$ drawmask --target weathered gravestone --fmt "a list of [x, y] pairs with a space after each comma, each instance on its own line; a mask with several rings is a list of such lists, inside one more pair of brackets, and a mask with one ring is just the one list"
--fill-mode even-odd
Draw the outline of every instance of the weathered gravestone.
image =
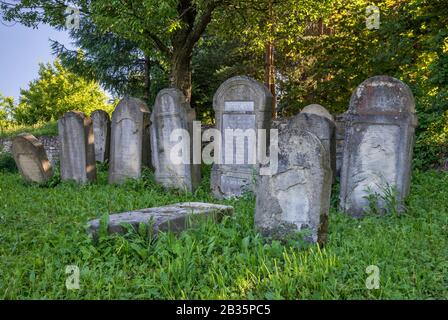
[[330, 165], [330, 154], [316, 135], [308, 131], [304, 131], [295, 120], [291, 119], [288, 126], [279, 130], [278, 147], [278, 171], [272, 175], [258, 176], [256, 187], [256, 201], [255, 226], [263, 235], [278, 239], [284, 239], [296, 232], [303, 231], [305, 240], [325, 244], [328, 225], [328, 215], [330, 204], [332, 173]]
[[408, 86], [402, 82], [394, 78], [386, 76], [376, 76], [364, 81], [355, 91], [352, 96], [349, 109], [346, 115], [346, 124], [345, 141], [341, 174], [340, 208], [353, 216], [359, 216], [370, 206], [367, 197], [376, 197], [377, 207], [381, 210], [386, 209], [386, 195], [391, 191], [396, 193], [398, 204], [408, 195], [410, 184], [410, 178], [415, 129], [417, 122], [414, 98]]
[[91, 119], [81, 112], [71, 111], [64, 114], [64, 116], [58, 120], [58, 128], [60, 144], [60, 158], [61, 176], [62, 180], [73, 180], [79, 183], [84, 183], [96, 180], [96, 169], [93, 128]]
[[[109, 235], [114, 233], [123, 234], [127, 233], [127, 229], [130, 225], [134, 231], [138, 231], [140, 223], [146, 225], [152, 235], [157, 235], [157, 233], [169, 231], [175, 233], [179, 233], [187, 228], [196, 226], [201, 221], [211, 219], [218, 223], [224, 216], [233, 214], [233, 207], [221, 205], [205, 203], [188, 202], [159, 207], [145, 209], [117, 214], [110, 215], [107, 226], [107, 231]], [[89, 222], [88, 227], [88, 233], [92, 234], [94, 238], [98, 238], [100, 227], [100, 218]]]
[[103, 163], [109, 159], [110, 148], [110, 144], [111, 124], [109, 114], [103, 110], [96, 110], [91, 113], [91, 118], [93, 123], [93, 127], [95, 147], [95, 158], [97, 162]]
[[219, 198], [236, 196], [240, 196], [245, 190], [253, 190], [253, 181], [258, 172], [257, 143], [258, 129], [266, 129], [267, 145], [269, 141], [269, 132], [271, 125], [273, 97], [268, 88], [251, 78], [243, 76], [238, 76], [229, 79], [220, 86], [215, 95], [213, 104], [216, 121], [216, 129], [220, 131], [222, 139], [221, 148], [221, 161], [213, 166], [211, 178], [211, 188], [215, 196]]
[[192, 191], [199, 185], [201, 177], [200, 168], [200, 164], [193, 164], [193, 122], [195, 119], [195, 111], [190, 106], [184, 95], [180, 90], [173, 88], [160, 90], [156, 98], [155, 103], [151, 117], [151, 138], [152, 162], [155, 172], [155, 179], [160, 183], [166, 187]]
[[141, 100], [129, 97], [124, 97], [117, 106], [112, 115], [111, 136], [110, 164], [109, 173], [109, 183], [114, 184], [118, 184], [123, 183], [127, 178], [138, 179], [141, 175], [142, 166], [151, 166], [150, 137], [150, 112], [145, 103]]
[[42, 184], [48, 181], [53, 175], [53, 170], [43, 145], [36, 137], [27, 133], [19, 135], [12, 140], [12, 153], [20, 173], [26, 181]]
[[311, 132], [315, 134], [320, 139], [330, 156], [330, 160], [333, 177], [334, 182], [336, 179], [336, 154], [335, 125], [332, 115], [322, 106], [317, 104], [313, 104], [305, 107], [301, 112], [291, 119], [290, 126], [297, 127], [303, 130]]

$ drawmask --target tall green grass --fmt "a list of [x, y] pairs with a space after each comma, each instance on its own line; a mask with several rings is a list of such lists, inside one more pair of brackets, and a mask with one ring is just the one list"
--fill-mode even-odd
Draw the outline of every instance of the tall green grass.
[[[242, 299], [448, 299], [448, 174], [435, 172], [416, 173], [413, 178], [412, 193], [408, 200], [408, 209], [405, 214], [382, 217], [371, 214], [362, 219], [353, 219], [336, 211], [337, 193], [334, 194], [330, 218], [329, 242], [323, 249], [294, 240], [284, 244], [276, 241], [267, 244], [253, 228], [254, 198], [248, 195], [238, 200], [217, 201], [210, 195], [208, 171], [199, 190], [194, 193], [167, 192], [155, 184], [149, 173], [139, 182], [129, 182], [122, 186], [107, 186], [106, 172], [101, 170], [97, 184], [82, 186], [63, 182], [51, 188], [25, 184], [17, 173], [0, 173], [0, 299], [7, 299]], [[235, 207], [235, 214], [219, 224], [205, 223], [176, 237], [169, 233], [162, 234], [155, 243], [136, 234], [104, 238], [96, 245], [86, 234], [85, 227], [87, 220], [100, 217], [104, 214], [164, 205], [183, 201], [200, 201], [229, 204]], [[80, 290], [66, 290], [66, 265], [76, 265], [81, 269]], [[380, 271], [380, 290], [368, 290], [365, 285], [368, 275], [365, 269], [370, 265], [377, 265]]]

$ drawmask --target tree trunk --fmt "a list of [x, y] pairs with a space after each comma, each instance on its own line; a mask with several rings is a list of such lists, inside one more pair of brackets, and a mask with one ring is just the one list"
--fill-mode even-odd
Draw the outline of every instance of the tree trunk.
[[185, 50], [184, 48], [180, 48], [182, 49], [174, 50], [172, 57], [171, 66], [170, 85], [174, 87], [180, 89], [184, 94], [188, 102], [191, 100], [192, 88], [192, 69], [191, 65], [192, 55], [192, 50]]
[[151, 72], [151, 63], [150, 58], [149, 56], [145, 56], [144, 74], [144, 78], [145, 82], [144, 89], [145, 90], [144, 95], [145, 102], [149, 105], [151, 96], [151, 80], [150, 76]]

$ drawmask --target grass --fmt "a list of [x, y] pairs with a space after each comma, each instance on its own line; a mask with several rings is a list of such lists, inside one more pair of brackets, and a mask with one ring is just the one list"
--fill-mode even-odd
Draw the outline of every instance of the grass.
[[11, 138], [16, 136], [22, 133], [28, 133], [32, 134], [37, 137], [40, 136], [52, 136], [57, 135], [57, 121], [49, 122], [33, 125], [28, 126], [20, 125], [9, 126], [8, 128], [0, 128], [0, 138]]
[[[209, 193], [209, 175], [207, 171], [200, 189], [193, 194], [167, 192], [154, 183], [150, 175], [137, 182], [129, 182], [122, 186], [107, 186], [107, 174], [103, 169], [96, 184], [81, 186], [69, 183], [60, 183], [51, 188], [25, 184], [17, 173], [0, 172], [0, 299], [271, 299], [448, 299], [448, 173], [431, 172], [415, 173], [406, 214], [381, 217], [370, 215], [358, 221], [336, 211], [337, 191], [334, 195], [330, 218], [329, 243], [324, 249], [304, 244], [297, 240], [284, 244], [278, 242], [266, 243], [253, 229], [254, 198], [249, 195], [239, 200], [216, 201]], [[227, 218], [220, 224], [204, 223], [198, 228], [184, 232], [177, 237], [169, 233], [163, 233], [155, 243], [136, 234], [104, 238], [96, 245], [85, 234], [85, 225], [88, 220], [100, 217], [104, 214], [162, 205], [184, 201], [202, 201], [234, 205], [235, 215]], [[80, 290], [66, 290], [66, 265], [77, 265], [80, 269]], [[380, 273], [380, 289], [366, 290], [366, 268], [371, 265], [379, 266]]]

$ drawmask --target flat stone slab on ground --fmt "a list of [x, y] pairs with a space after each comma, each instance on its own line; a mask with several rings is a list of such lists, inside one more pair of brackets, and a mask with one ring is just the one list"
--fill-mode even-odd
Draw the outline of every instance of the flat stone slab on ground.
[[[131, 225], [136, 231], [141, 223], [151, 227], [154, 235], [159, 232], [168, 231], [179, 233], [189, 227], [194, 227], [196, 222], [210, 218], [218, 222], [226, 215], [233, 215], [233, 207], [229, 206], [215, 204], [194, 202], [186, 202], [163, 206], [110, 215], [108, 225], [108, 233], [112, 234], [116, 233], [123, 234], [127, 233], [126, 225]], [[96, 219], [88, 222], [88, 232], [96, 238], [98, 235], [100, 227], [100, 219]], [[189, 217], [191, 217], [191, 225], [188, 227]]]

